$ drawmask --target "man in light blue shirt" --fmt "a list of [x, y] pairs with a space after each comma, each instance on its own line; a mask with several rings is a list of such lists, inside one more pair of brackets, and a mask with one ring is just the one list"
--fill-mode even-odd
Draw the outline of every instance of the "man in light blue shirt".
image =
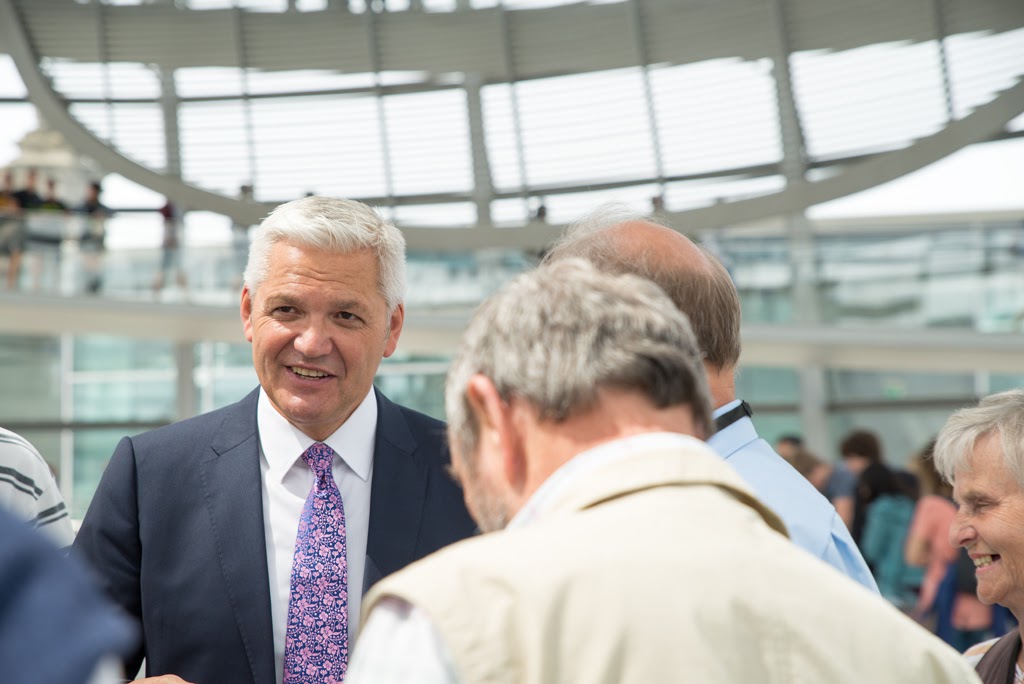
[[705, 356], [705, 364], [715, 410], [716, 433], [707, 443], [739, 472], [760, 498], [781, 517], [795, 543], [863, 585], [877, 591], [877, 585], [848, 530], [828, 500], [757, 435], [749, 406], [735, 396], [735, 375], [740, 355], [740, 299], [728, 272], [716, 258], [673, 229], [654, 223], [624, 207], [605, 205], [574, 223], [545, 257], [546, 262], [568, 257], [584, 257], [606, 272], [639, 274], [656, 282], [688, 317]]

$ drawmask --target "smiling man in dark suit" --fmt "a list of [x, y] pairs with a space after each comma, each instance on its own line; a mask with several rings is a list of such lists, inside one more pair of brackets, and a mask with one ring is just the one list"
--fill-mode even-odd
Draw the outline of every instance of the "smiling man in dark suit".
[[253, 682], [260, 684], [342, 681], [359, 617], [361, 595], [374, 581], [475, 530], [457, 487], [443, 471], [448, 459], [442, 423], [390, 402], [371, 385], [380, 361], [394, 353], [404, 320], [405, 256], [401, 231], [358, 202], [310, 196], [278, 207], [261, 225], [251, 247], [240, 304], [245, 337], [251, 342], [260, 387], [237, 404], [120, 442], [100, 483], [74, 547], [96, 569], [108, 593], [141, 623], [144, 645], [126, 665], [131, 672], [145, 656], [148, 676], [176, 675], [190, 682]]

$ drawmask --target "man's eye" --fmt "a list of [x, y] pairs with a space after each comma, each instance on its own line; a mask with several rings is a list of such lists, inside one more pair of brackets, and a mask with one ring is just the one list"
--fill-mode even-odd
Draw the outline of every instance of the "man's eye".
[[292, 306], [279, 306], [274, 309], [274, 313], [290, 314], [295, 312], [295, 308]]
[[347, 321], [352, 321], [359, 320], [358, 316], [350, 312], [342, 312], [338, 314], [339, 319], [340, 318]]

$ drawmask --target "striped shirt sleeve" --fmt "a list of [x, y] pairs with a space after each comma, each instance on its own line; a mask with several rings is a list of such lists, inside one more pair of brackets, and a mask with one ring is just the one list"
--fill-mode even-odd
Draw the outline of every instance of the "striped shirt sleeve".
[[39, 452], [25, 439], [13, 432], [0, 427], [0, 505], [33, 527], [37, 528], [46, 534], [62, 549], [71, 545], [74, 534], [69, 513], [49, 466]]

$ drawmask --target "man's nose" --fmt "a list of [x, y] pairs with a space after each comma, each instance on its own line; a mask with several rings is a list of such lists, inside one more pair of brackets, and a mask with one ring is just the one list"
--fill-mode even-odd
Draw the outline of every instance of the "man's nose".
[[306, 357], [317, 357], [326, 355], [330, 352], [331, 346], [331, 339], [329, 334], [322, 324], [315, 322], [310, 322], [301, 332], [297, 337], [295, 341], [295, 348]]

